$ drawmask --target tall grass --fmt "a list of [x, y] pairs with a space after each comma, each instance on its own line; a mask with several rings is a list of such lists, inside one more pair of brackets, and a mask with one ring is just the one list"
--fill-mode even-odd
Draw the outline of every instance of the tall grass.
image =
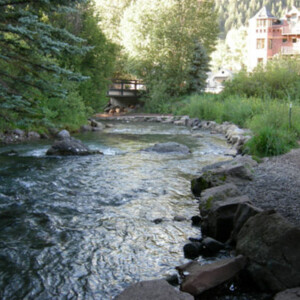
[[207, 120], [214, 120], [220, 123], [227, 121], [232, 122], [242, 127], [246, 127], [251, 129], [253, 133], [253, 138], [245, 145], [245, 150], [253, 154], [260, 156], [267, 156], [278, 155], [286, 152], [297, 145], [297, 141], [300, 137], [300, 104], [294, 103], [292, 111], [291, 127], [289, 121], [289, 103], [284, 101], [280, 102], [276, 100], [250, 97], [251, 98], [236, 96], [232, 96], [222, 99], [220, 95], [193, 95], [185, 100], [184, 104], [177, 112], [180, 114], [186, 114], [192, 117], [196, 117]]

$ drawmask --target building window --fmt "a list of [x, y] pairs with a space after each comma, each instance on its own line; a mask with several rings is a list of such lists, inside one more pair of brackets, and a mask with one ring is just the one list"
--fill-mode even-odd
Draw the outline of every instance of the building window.
[[297, 39], [295, 38], [293, 38], [292, 41], [293, 43], [297, 43]]
[[283, 38], [282, 41], [283, 43], [287, 43], [287, 38]]
[[257, 22], [257, 27], [266, 27], [267, 23], [267, 20], [265, 19], [258, 19]]
[[264, 42], [265, 44], [265, 39], [257, 39], [257, 49], [264, 49], [265, 47]]
[[273, 41], [274, 40], [270, 39], [268, 41], [268, 48], [271, 49], [273, 48]]

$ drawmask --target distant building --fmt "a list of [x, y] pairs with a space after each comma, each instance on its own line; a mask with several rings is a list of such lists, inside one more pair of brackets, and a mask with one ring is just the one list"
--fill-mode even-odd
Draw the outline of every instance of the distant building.
[[213, 93], [219, 93], [223, 90], [224, 86], [223, 83], [224, 81], [232, 79], [233, 75], [233, 74], [230, 70], [223, 68], [221, 68], [216, 72], [211, 73], [213, 72], [208, 73], [206, 92]]
[[264, 7], [252, 18], [249, 20], [248, 37], [248, 69], [251, 70], [260, 63], [265, 63], [276, 55], [300, 55], [300, 12], [294, 5], [290, 11], [286, 11], [285, 15], [281, 20], [273, 15]]

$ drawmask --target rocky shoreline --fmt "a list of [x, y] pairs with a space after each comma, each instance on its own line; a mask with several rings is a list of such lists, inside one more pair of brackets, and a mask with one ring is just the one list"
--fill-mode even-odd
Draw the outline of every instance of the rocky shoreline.
[[[200, 175], [191, 182], [191, 189], [199, 204], [199, 215], [192, 218], [193, 224], [200, 223], [202, 234], [201, 238], [191, 238], [189, 243], [184, 246], [183, 254], [192, 261], [185, 265], [176, 267], [178, 272], [181, 292], [175, 289], [164, 280], [160, 280], [141, 282], [131, 286], [114, 299], [118, 300], [137, 299], [243, 299], [227, 296], [222, 297], [222, 293], [236, 290], [241, 286], [250, 293], [245, 299], [268, 299], [285, 300], [296, 299], [300, 294], [300, 203], [300, 181], [298, 175], [300, 164], [300, 150], [296, 149], [283, 156], [265, 159], [260, 165], [249, 156], [241, 154], [243, 146], [251, 137], [251, 132], [240, 128], [233, 124], [226, 122], [222, 124], [190, 118], [188, 116], [136, 115], [111, 116], [97, 116], [80, 129], [84, 131], [99, 131], [105, 128], [100, 120], [113, 120], [125, 122], [157, 122], [182, 126], [188, 126], [195, 137], [201, 136], [198, 130], [207, 130], [214, 134], [222, 134], [232, 146], [228, 154], [234, 159], [202, 168]], [[8, 143], [49, 138], [47, 135], [41, 136], [32, 132], [27, 134], [18, 129], [1, 137], [2, 142]], [[54, 150], [60, 149], [61, 144], [74, 143], [77, 150], [79, 141], [73, 139], [64, 132], [63, 137], [53, 145]], [[213, 262], [203, 266], [196, 260], [200, 255], [211, 257]], [[82, 144], [83, 155], [91, 154]], [[61, 133], [56, 132], [50, 136], [57, 138]], [[253, 291], [258, 292], [259, 296], [250, 296]], [[79, 155], [76, 151], [70, 155]]]

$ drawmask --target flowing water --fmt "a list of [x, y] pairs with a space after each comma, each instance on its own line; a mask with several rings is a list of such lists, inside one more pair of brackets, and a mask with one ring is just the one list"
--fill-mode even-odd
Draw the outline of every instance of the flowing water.
[[[107, 129], [103, 132], [95, 132], [78, 135], [90, 148], [103, 151], [105, 155], [96, 155], [80, 157], [46, 157], [45, 154], [50, 145], [50, 141], [1, 147], [0, 152], [15, 149], [20, 155], [13, 157], [0, 156], [0, 298], [9, 300], [20, 299], [112, 299], [122, 290], [133, 282], [158, 278], [175, 273], [174, 266], [187, 262], [183, 256], [182, 248], [189, 236], [199, 236], [199, 229], [191, 227], [190, 217], [197, 214], [197, 204], [190, 191], [190, 180], [206, 165], [229, 158], [223, 155], [229, 149], [224, 139], [204, 132], [202, 137], [193, 137], [189, 128], [150, 123], [115, 123], [112, 128]], [[171, 154], [162, 154], [140, 151], [156, 142], [175, 141], [189, 146], [192, 152], [190, 155]], [[177, 214], [186, 217], [187, 221], [176, 223], [173, 219]], [[156, 224], [153, 220], [161, 217], [163, 222]]]

